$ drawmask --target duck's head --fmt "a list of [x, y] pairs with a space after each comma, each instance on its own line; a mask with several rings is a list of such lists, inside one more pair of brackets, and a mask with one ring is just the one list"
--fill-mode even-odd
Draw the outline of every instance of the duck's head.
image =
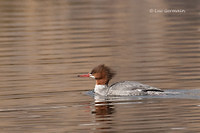
[[113, 70], [103, 64], [102, 64], [100, 65], [99, 65], [92, 69], [92, 71], [90, 73], [81, 75], [78, 75], [78, 77], [90, 77], [96, 80], [96, 85], [108, 85], [109, 81], [114, 77], [115, 73]]

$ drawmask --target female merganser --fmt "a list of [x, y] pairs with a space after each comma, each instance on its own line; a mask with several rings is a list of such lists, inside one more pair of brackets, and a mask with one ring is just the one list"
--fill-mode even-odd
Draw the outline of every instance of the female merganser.
[[80, 77], [90, 77], [96, 80], [96, 84], [94, 90], [94, 92], [100, 95], [105, 96], [123, 96], [142, 95], [156, 95], [160, 94], [165, 91], [160, 89], [147, 85], [139, 83], [140, 82], [130, 81], [125, 81], [117, 82], [113, 84], [110, 86], [108, 86], [109, 81], [112, 79], [115, 74], [113, 70], [103, 64], [99, 65], [92, 70], [91, 73], [80, 75], [77, 76]]

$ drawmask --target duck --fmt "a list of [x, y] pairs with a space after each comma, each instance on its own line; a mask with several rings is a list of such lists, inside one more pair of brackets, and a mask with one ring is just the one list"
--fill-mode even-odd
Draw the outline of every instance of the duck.
[[79, 74], [78, 77], [89, 77], [96, 80], [96, 83], [93, 91], [95, 92], [93, 93], [103, 96], [126, 96], [151, 95], [158, 95], [163, 93], [164, 91], [161, 89], [134, 81], [120, 81], [113, 84], [109, 86], [109, 81], [117, 74], [111, 68], [103, 64], [100, 64], [92, 69], [90, 73], [86, 74]]

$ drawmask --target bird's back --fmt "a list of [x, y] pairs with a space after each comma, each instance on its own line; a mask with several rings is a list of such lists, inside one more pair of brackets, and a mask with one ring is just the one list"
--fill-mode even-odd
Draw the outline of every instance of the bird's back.
[[120, 81], [122, 82], [117, 82], [111, 85], [108, 92], [108, 95], [147, 95], [152, 93], [153, 92], [164, 92], [161, 89], [147, 85], [139, 83], [140, 82], [130, 81]]

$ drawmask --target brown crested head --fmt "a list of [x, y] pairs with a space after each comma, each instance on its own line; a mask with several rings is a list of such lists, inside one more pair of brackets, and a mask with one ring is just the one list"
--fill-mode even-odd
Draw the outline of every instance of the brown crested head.
[[106, 86], [113, 77], [114, 77], [115, 73], [113, 70], [103, 64], [102, 64], [100, 65], [99, 65], [92, 70], [90, 74], [91, 74], [95, 77], [96, 81], [97, 84], [101, 85], [102, 84], [106, 84]]

